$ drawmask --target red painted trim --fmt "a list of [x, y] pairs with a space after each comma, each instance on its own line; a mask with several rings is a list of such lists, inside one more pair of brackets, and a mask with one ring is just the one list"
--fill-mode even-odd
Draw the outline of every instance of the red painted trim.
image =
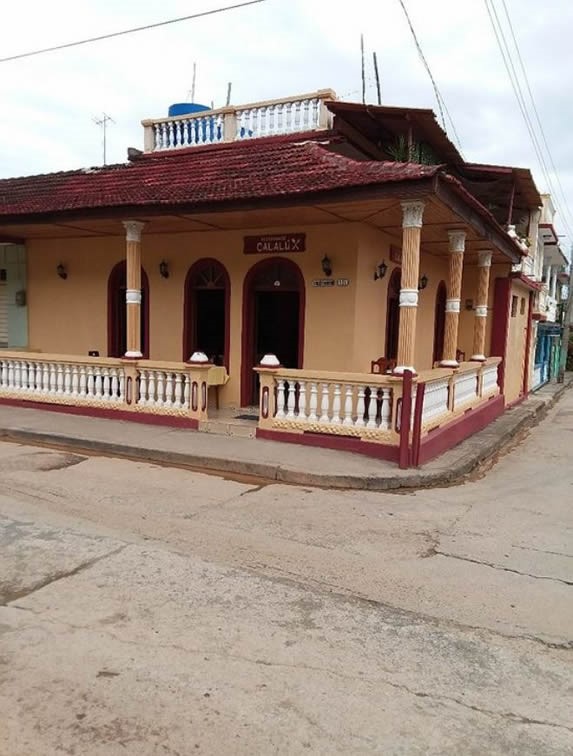
[[191, 418], [156, 415], [119, 410], [110, 410], [93, 407], [82, 407], [12, 399], [0, 398], [0, 404], [17, 407], [90, 417], [98, 417], [108, 419], [127, 421], [144, 424], [177, 427], [192, 429], [198, 429], [198, 420]]
[[398, 462], [399, 456], [399, 450], [397, 446], [366, 441], [361, 440], [357, 438], [336, 436], [317, 433], [301, 433], [301, 434], [257, 428], [255, 437], [263, 439], [330, 449], [360, 454], [393, 462]]
[[254, 311], [255, 307], [253, 283], [257, 275], [266, 268], [271, 267], [280, 262], [291, 268], [298, 281], [299, 305], [298, 363], [297, 368], [302, 370], [304, 359], [305, 304], [305, 281], [299, 266], [293, 261], [287, 258], [275, 256], [261, 260], [253, 265], [246, 274], [243, 284], [242, 323], [241, 393], [241, 406], [249, 406], [251, 402], [252, 380], [252, 371], [255, 366], [253, 360], [254, 336]]
[[509, 278], [496, 278], [494, 288], [494, 300], [490, 352], [491, 356], [498, 356], [502, 358], [498, 373], [498, 381], [502, 394], [504, 389], [505, 369], [505, 363], [510, 311], [510, 303], [511, 281]]
[[[119, 357], [124, 358], [124, 355], [117, 354], [118, 350], [118, 346], [115, 342], [114, 315], [114, 302], [117, 295], [116, 290], [126, 275], [126, 261], [122, 260], [114, 266], [108, 278], [107, 299], [107, 355], [111, 357]], [[141, 283], [144, 294], [143, 308], [144, 324], [144, 342], [142, 346], [143, 359], [149, 359], [150, 323], [149, 311], [150, 309], [149, 282], [148, 277], [143, 267], [141, 267]]]
[[455, 446], [470, 436], [480, 431], [492, 422], [504, 412], [504, 399], [503, 395], [497, 395], [484, 404], [466, 413], [461, 417], [450, 423], [431, 431], [422, 439], [418, 461], [421, 466]]
[[412, 439], [412, 466], [417, 467], [419, 464], [420, 449], [423, 407], [426, 385], [425, 381], [424, 383], [418, 383], [417, 387], [415, 403]]
[[528, 318], [527, 322], [526, 343], [523, 382], [523, 395], [527, 396], [530, 388], [529, 383], [529, 367], [531, 352], [532, 322], [533, 324], [533, 302], [534, 296], [533, 292], [529, 292]]
[[521, 272], [510, 273], [510, 278], [516, 280], [520, 282], [527, 287], [536, 291], [538, 291], [542, 289], [543, 284], [532, 279], [527, 276]]
[[191, 283], [193, 278], [200, 269], [209, 265], [216, 265], [223, 276], [224, 280], [225, 302], [225, 330], [224, 353], [224, 364], [229, 374], [230, 370], [230, 311], [231, 281], [227, 269], [221, 262], [214, 258], [201, 258], [191, 265], [186, 276], [184, 286], [183, 334], [182, 347], [182, 358], [184, 362], [188, 361], [195, 347], [191, 344], [192, 328], [195, 305], [192, 295]]
[[403, 375], [403, 384], [402, 399], [400, 421], [399, 463], [400, 469], [407, 469], [410, 465], [410, 449], [409, 447], [412, 403], [412, 371], [406, 370]]

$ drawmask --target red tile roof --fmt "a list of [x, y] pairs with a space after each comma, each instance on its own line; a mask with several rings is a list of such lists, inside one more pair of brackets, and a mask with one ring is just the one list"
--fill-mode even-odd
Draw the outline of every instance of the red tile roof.
[[332, 143], [332, 136], [312, 134], [305, 137], [276, 137], [144, 155], [130, 163], [18, 178], [0, 180], [0, 218], [96, 208], [135, 206], [201, 205], [228, 201], [290, 196], [338, 189], [429, 178], [439, 171], [441, 167], [388, 162], [354, 160], [325, 149], [325, 143]]
[[430, 178], [439, 170], [439, 166], [424, 166], [411, 164], [353, 160], [328, 150], [314, 133], [308, 139], [273, 137], [247, 142], [233, 143], [144, 155], [133, 162], [103, 167], [0, 180], [0, 216], [32, 215], [62, 211], [132, 206], [192, 205], [302, 194], [391, 182]]

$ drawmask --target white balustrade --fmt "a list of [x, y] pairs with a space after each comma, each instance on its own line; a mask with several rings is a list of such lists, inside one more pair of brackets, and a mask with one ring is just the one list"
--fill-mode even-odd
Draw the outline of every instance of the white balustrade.
[[437, 419], [446, 415], [449, 411], [449, 390], [450, 378], [446, 377], [432, 381], [427, 381], [425, 387], [422, 415], [422, 425], [426, 426]]
[[226, 141], [239, 141], [268, 136], [297, 133], [314, 130], [329, 126], [330, 117], [325, 108], [324, 101], [335, 98], [335, 93], [329, 90], [323, 90], [312, 94], [279, 100], [256, 103], [235, 108], [231, 106], [214, 110], [205, 111], [162, 119], [144, 121], [146, 151], [172, 150], [197, 146], [217, 144]]
[[482, 369], [482, 396], [488, 396], [495, 393], [495, 394], [499, 393], [498, 378], [498, 362], [490, 364], [485, 364]]
[[124, 401], [123, 392], [119, 390], [124, 384], [123, 368], [118, 367], [104, 367], [96, 365], [73, 364], [68, 362], [57, 362], [23, 358], [3, 358], [0, 354], [0, 390], [5, 393], [16, 393], [27, 399], [34, 400], [63, 402], [69, 404], [80, 404], [85, 401], [119, 403]]
[[457, 373], [454, 376], [454, 410], [458, 410], [461, 408], [476, 402], [479, 396], [478, 375], [481, 366], [477, 365], [474, 369]]
[[137, 382], [136, 402], [138, 406], [154, 409], [188, 409], [190, 392], [189, 381], [189, 375], [183, 371], [165, 371], [153, 369], [137, 369]]
[[301, 378], [297, 380], [291, 377], [282, 377], [279, 372], [274, 378], [276, 405], [274, 419], [286, 428], [290, 422], [295, 426], [302, 424], [315, 426], [326, 432], [332, 432], [343, 436], [346, 430], [352, 436], [362, 435], [367, 431], [388, 431], [391, 427], [393, 393], [392, 388], [378, 385], [370, 386], [366, 383], [310, 380], [305, 378], [301, 370]]

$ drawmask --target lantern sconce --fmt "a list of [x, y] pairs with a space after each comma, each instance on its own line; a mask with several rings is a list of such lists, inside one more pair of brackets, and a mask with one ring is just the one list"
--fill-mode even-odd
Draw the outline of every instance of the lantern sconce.
[[56, 268], [57, 274], [60, 278], [64, 280], [67, 279], [68, 275], [65, 265], [63, 263], [59, 263]]
[[332, 274], [332, 263], [330, 258], [325, 254], [321, 261], [322, 270], [325, 276], [330, 277]]
[[418, 288], [419, 291], [424, 290], [427, 286], [429, 282], [428, 276], [425, 273], [420, 279], [419, 281]]
[[159, 267], [159, 272], [161, 277], [165, 279], [169, 278], [170, 273], [169, 270], [168, 263], [164, 260], [160, 262]]
[[375, 281], [384, 278], [387, 271], [387, 265], [384, 260], [375, 267], [374, 278]]

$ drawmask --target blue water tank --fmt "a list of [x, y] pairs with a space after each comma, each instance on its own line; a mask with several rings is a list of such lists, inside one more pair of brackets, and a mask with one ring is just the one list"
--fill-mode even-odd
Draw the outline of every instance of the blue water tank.
[[211, 108], [208, 106], [197, 103], [176, 103], [169, 106], [168, 113], [168, 117], [172, 117], [205, 111]]

